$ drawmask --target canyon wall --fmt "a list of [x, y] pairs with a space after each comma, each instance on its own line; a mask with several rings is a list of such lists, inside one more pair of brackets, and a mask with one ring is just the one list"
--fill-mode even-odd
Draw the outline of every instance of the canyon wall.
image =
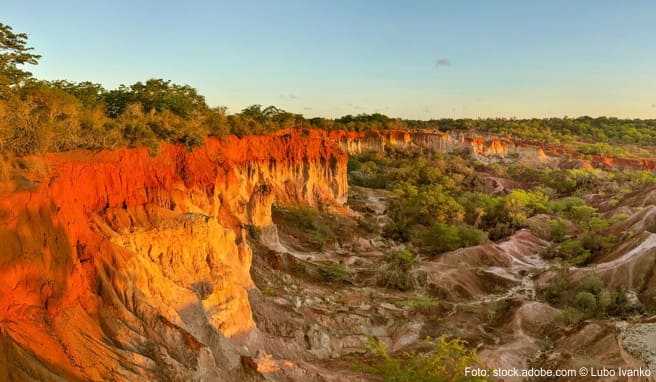
[[566, 148], [560, 145], [532, 142], [491, 134], [458, 131], [446, 132], [431, 130], [414, 130], [416, 131], [354, 132], [331, 132], [331, 136], [339, 142], [341, 147], [349, 153], [355, 154], [370, 150], [379, 151], [394, 147], [399, 148], [415, 147], [428, 149], [444, 153], [460, 151], [465, 151], [482, 161], [495, 161], [507, 159], [517, 160], [527, 163], [553, 165], [563, 167], [581, 167], [611, 169], [643, 170], [652, 171], [656, 170], [656, 158], [629, 158], [604, 155], [593, 155], [585, 156], [571, 149]]
[[[250, 228], [271, 226], [271, 204], [300, 204], [341, 208], [347, 200], [347, 154], [393, 147], [421, 147], [443, 152], [466, 150], [484, 161], [515, 157], [537, 163], [555, 163], [572, 154], [555, 147], [536, 145], [488, 135], [418, 131], [358, 132], [305, 130], [280, 132], [269, 136], [211, 139], [193, 152], [176, 145], [163, 144], [158, 155], [152, 157], [145, 148], [97, 152], [80, 151], [18, 159], [9, 174], [0, 184], [0, 380], [243, 380], [242, 355], [253, 355], [253, 336], [257, 335], [249, 302], [251, 251], [245, 239]], [[651, 169], [656, 167], [651, 159], [601, 158], [590, 160], [591, 166]]]
[[[403, 148], [414, 147], [428, 149], [438, 152], [446, 153], [460, 151], [465, 151], [482, 161], [493, 161], [512, 157], [526, 161], [542, 163], [548, 163], [552, 158], [548, 157], [543, 146], [527, 144], [510, 139], [491, 135], [484, 135], [467, 132], [448, 132], [417, 130], [419, 131], [397, 131], [354, 133], [336, 132], [332, 133], [340, 143], [341, 147], [349, 153], [354, 154], [372, 150], [379, 151], [391, 148]], [[554, 157], [560, 157], [559, 153], [553, 152]]]
[[28, 158], [22, 162], [45, 168], [33, 176], [16, 175], [0, 196], [0, 380], [238, 380], [241, 372], [240, 357], [254, 327], [247, 291], [253, 286], [249, 272], [252, 253], [245, 240], [249, 226], [264, 227], [271, 224], [271, 203], [341, 206], [347, 200], [346, 155], [323, 131], [303, 132], [285, 132], [270, 136], [208, 140], [204, 146], [191, 152], [180, 146], [163, 145], [158, 156], [149, 156], [147, 149], [126, 149], [96, 153], [82, 151]]

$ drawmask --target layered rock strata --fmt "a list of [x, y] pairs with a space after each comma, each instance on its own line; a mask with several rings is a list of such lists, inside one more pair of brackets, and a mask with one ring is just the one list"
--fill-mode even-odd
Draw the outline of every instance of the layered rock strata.
[[0, 195], [0, 380], [133, 380], [140, 379], [203, 380], [234, 380], [241, 373], [240, 356], [245, 350], [239, 347], [255, 329], [247, 293], [252, 284], [250, 276], [251, 251], [245, 239], [248, 228], [271, 225], [271, 204], [342, 205], [346, 199], [346, 154], [322, 131], [308, 131], [257, 137], [209, 139], [204, 146], [191, 152], [180, 146], [162, 145], [159, 155], [151, 156], [146, 149], [126, 149], [96, 153], [80, 151], [23, 160], [46, 168], [35, 177], [14, 176], [12, 191]]

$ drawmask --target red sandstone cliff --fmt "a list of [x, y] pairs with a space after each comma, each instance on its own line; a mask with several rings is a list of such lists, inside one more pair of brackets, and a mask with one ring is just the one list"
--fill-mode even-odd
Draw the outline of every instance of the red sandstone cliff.
[[[253, 285], [249, 274], [251, 252], [244, 238], [247, 225], [269, 226], [272, 202], [341, 205], [346, 202], [346, 153], [391, 147], [419, 146], [444, 152], [465, 149], [482, 158], [515, 156], [542, 162], [567, 154], [556, 148], [529, 144], [491, 136], [451, 133], [398, 131], [379, 133], [304, 131], [257, 137], [211, 139], [202, 147], [191, 152], [179, 146], [164, 145], [159, 155], [151, 158], [146, 149], [127, 149], [95, 153], [80, 151], [28, 159], [24, 162], [43, 165], [43, 170], [14, 175], [14, 180], [0, 185], [0, 380], [55, 380], [216, 379], [233, 380], [241, 376], [240, 345], [255, 329], [246, 291]], [[591, 165], [654, 169], [654, 161], [649, 159], [595, 158]]]
[[252, 284], [249, 273], [251, 253], [244, 239], [246, 225], [265, 226], [269, 224], [271, 203], [343, 204], [346, 197], [346, 154], [322, 132], [312, 131], [304, 133], [293, 132], [270, 136], [212, 140], [190, 153], [180, 146], [164, 145], [159, 156], [151, 157], [145, 149], [126, 149], [101, 153], [79, 152], [52, 154], [35, 160], [48, 167], [38, 178], [28, 180], [31, 186], [0, 195], [0, 380], [46, 380], [71, 379], [102, 380], [234, 378], [239, 371], [239, 355], [227, 338], [237, 342], [254, 328], [246, 291]]

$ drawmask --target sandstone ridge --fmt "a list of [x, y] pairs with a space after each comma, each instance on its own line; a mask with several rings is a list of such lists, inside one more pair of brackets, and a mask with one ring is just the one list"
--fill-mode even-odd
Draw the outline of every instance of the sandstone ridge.
[[244, 237], [249, 226], [263, 227], [271, 224], [271, 203], [343, 205], [346, 198], [346, 154], [323, 131], [292, 132], [273, 135], [208, 140], [205, 145], [191, 152], [180, 146], [162, 145], [159, 155], [151, 156], [146, 149], [127, 149], [95, 153], [80, 151], [24, 159], [25, 164], [37, 164], [44, 169], [15, 176], [4, 186], [0, 201], [0, 374], [1, 380], [46, 380], [233, 379], [240, 373], [239, 352], [235, 346], [255, 328], [246, 291], [253, 285], [249, 274], [251, 252]]

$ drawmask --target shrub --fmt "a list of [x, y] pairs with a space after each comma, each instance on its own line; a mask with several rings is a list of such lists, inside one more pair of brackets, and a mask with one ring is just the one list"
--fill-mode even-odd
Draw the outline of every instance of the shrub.
[[328, 263], [320, 264], [318, 270], [319, 275], [323, 281], [330, 282], [345, 282], [350, 280], [350, 273], [344, 265], [337, 263], [330, 262]]
[[1, 115], [0, 125], [4, 125], [6, 143], [4, 147], [19, 155], [24, 155], [48, 151], [69, 150], [81, 146], [79, 117], [80, 111], [80, 104], [75, 98], [57, 90], [39, 86], [35, 86], [24, 90], [22, 97], [15, 96], [0, 102], [4, 104], [4, 111]]
[[607, 143], [599, 142], [598, 143], [588, 144], [581, 144], [577, 150], [581, 153], [587, 155], [624, 155], [625, 153], [623, 149], [612, 146]]
[[557, 248], [557, 252], [566, 260], [570, 263], [577, 266], [586, 264], [592, 256], [591, 252], [584, 247], [582, 241], [577, 239], [569, 239], [560, 244]]
[[567, 307], [560, 312], [559, 318], [564, 324], [569, 325], [576, 325], [584, 319], [584, 315], [578, 310], [572, 307]]
[[124, 111], [117, 120], [117, 122], [122, 128], [122, 135], [130, 146], [134, 147], [142, 145], [148, 147], [152, 154], [157, 152], [159, 148], [159, 140], [157, 136], [147, 124], [146, 118], [140, 105], [138, 104], [130, 104]]
[[546, 301], [552, 304], [556, 305], [560, 305], [566, 301], [566, 293], [569, 291], [570, 285], [568, 281], [566, 272], [564, 269], [560, 269], [557, 274], [557, 275], [553, 277], [550, 283], [543, 289], [542, 293]]
[[572, 207], [569, 214], [571, 219], [577, 224], [586, 226], [587, 224], [593, 217], [596, 213], [596, 208], [586, 205], [581, 205]]
[[463, 220], [465, 212], [463, 207], [440, 185], [434, 185], [418, 187], [409, 183], [401, 183], [393, 189], [395, 198], [389, 207], [391, 220], [405, 220], [415, 224], [429, 225], [435, 222], [442, 223], [457, 223]]
[[523, 224], [525, 219], [535, 214], [547, 212], [549, 199], [542, 191], [528, 191], [517, 189], [511, 192], [505, 199], [505, 208], [508, 210], [510, 217], [515, 224]]
[[588, 231], [581, 236], [581, 240], [583, 247], [594, 254], [600, 254], [604, 252], [610, 248], [614, 245], [617, 239], [618, 238], [613, 235], [602, 234], [597, 232], [592, 231]]
[[577, 293], [574, 299], [574, 303], [577, 308], [581, 311], [587, 314], [592, 314], [596, 312], [597, 308], [597, 299], [595, 295], [589, 292], [582, 291]]
[[358, 159], [356, 156], [351, 155], [348, 159], [347, 165], [347, 169], [349, 173], [355, 171], [359, 171], [362, 165], [362, 164]]
[[487, 240], [487, 235], [484, 231], [465, 225], [461, 225], [458, 227], [459, 231], [459, 236], [462, 247], [467, 247], [477, 245], [482, 243]]
[[605, 287], [604, 282], [596, 275], [588, 275], [578, 283], [578, 289], [584, 291], [591, 293], [595, 295], [599, 295], [603, 291]]
[[561, 219], [554, 219], [549, 222], [550, 230], [550, 236], [552, 241], [557, 242], [562, 242], [565, 238], [568, 232], [567, 228], [567, 224]]
[[628, 170], [623, 173], [629, 182], [635, 185], [635, 188], [642, 187], [649, 185], [652, 185], [656, 183], [656, 175], [651, 171], [641, 170], [643, 171], [630, 171]]
[[488, 306], [487, 309], [487, 318], [490, 324], [496, 325], [496, 324], [500, 323], [502, 319], [507, 319], [507, 314], [512, 311], [513, 305], [511, 299], [502, 299], [491, 302]]
[[614, 297], [615, 293], [604, 289], [597, 294], [597, 307], [600, 312], [606, 312], [610, 311], [612, 306], [614, 302]]
[[379, 376], [384, 382], [403, 382], [407, 381], [420, 382], [469, 381], [484, 381], [484, 378], [465, 376], [465, 368], [473, 366], [477, 363], [477, 358], [471, 350], [467, 349], [462, 341], [457, 339], [450, 340], [445, 337], [441, 337], [433, 342], [432, 350], [425, 354], [417, 353], [408, 353], [398, 356], [391, 355], [386, 345], [379, 340], [371, 339], [367, 345], [374, 358], [373, 364], [361, 367], [364, 371]]
[[216, 107], [209, 109], [205, 118], [205, 124], [207, 128], [209, 136], [224, 137], [230, 133], [230, 129], [227, 120], [225, 107]]
[[622, 289], [611, 291], [605, 291], [607, 295], [604, 302], [605, 306], [605, 313], [610, 316], [620, 317], [624, 317], [632, 313], [640, 312], [644, 309], [638, 306], [632, 305], [627, 297], [626, 291]]
[[385, 260], [385, 264], [381, 267], [377, 277], [377, 285], [392, 289], [397, 289], [403, 291], [414, 289], [415, 285], [415, 281], [410, 273], [416, 264], [417, 260], [415, 255], [407, 249], [402, 249], [404, 250], [395, 251], [386, 255]]
[[299, 236], [304, 242], [309, 243], [313, 248], [321, 249], [327, 244], [336, 240], [336, 234], [332, 226], [326, 222], [331, 221], [335, 223], [334, 219], [324, 218], [320, 212], [314, 208], [302, 206], [288, 207], [285, 208], [274, 206], [273, 211], [274, 220], [276, 220], [285, 226], [291, 229], [295, 235]]
[[482, 231], [466, 225], [461, 225], [457, 226], [439, 223], [435, 223], [429, 227], [418, 229], [413, 238], [414, 243], [429, 255], [435, 255], [454, 250], [459, 248], [477, 245], [483, 242], [487, 239], [486, 233]]
[[601, 318], [609, 316], [618, 317], [624, 317], [632, 313], [639, 312], [642, 308], [630, 304], [625, 292], [621, 289], [609, 290], [597, 275], [590, 275], [576, 283], [570, 282], [562, 269], [558, 276], [553, 278], [552, 282], [541, 292], [545, 300], [557, 306], [563, 307], [562, 318], [569, 324], [573, 324], [583, 319], [596, 317]]
[[494, 241], [499, 240], [512, 235], [515, 230], [514, 224], [501, 222], [496, 224], [492, 227], [488, 229], [489, 239]]
[[372, 160], [361, 162], [356, 159], [352, 160], [350, 158], [348, 167], [351, 181], [353, 184], [371, 188], [384, 188], [389, 185], [387, 180], [382, 172], [383, 170], [378, 167], [378, 163]]
[[413, 297], [402, 302], [402, 305], [414, 311], [422, 313], [431, 313], [437, 309], [441, 306], [439, 300], [430, 296], [424, 295], [418, 295]]
[[417, 261], [416, 256], [412, 252], [407, 249], [403, 249], [389, 253], [386, 257], [386, 263], [394, 265], [400, 267], [400, 268], [409, 269], [415, 265]]
[[549, 202], [549, 210], [553, 213], [559, 215], [570, 216], [572, 210], [577, 207], [585, 205], [585, 201], [580, 198], [576, 197], [565, 197], [559, 199], [553, 200]]

